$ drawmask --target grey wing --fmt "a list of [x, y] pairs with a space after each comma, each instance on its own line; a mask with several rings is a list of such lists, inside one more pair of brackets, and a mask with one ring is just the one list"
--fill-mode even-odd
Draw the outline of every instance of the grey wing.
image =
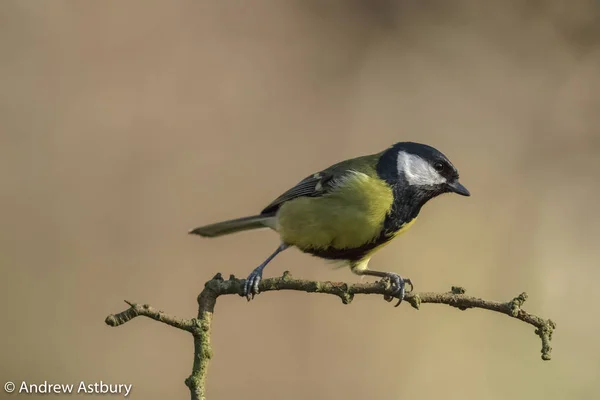
[[301, 181], [296, 185], [278, 197], [262, 210], [261, 214], [266, 214], [275, 213], [284, 202], [300, 197], [308, 196], [309, 197], [318, 197], [323, 195], [332, 189], [334, 180], [336, 174], [332, 171], [323, 171], [307, 177]]

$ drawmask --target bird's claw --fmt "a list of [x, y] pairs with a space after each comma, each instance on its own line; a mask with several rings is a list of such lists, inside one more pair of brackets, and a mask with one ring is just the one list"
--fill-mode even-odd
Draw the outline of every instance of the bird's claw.
[[244, 284], [243, 290], [241, 296], [246, 297], [247, 301], [254, 299], [255, 295], [259, 294], [258, 286], [262, 278], [262, 268], [255, 268], [250, 274], [246, 280]]
[[[403, 278], [399, 275], [394, 273], [388, 273], [387, 277], [390, 281], [392, 285], [392, 292], [384, 296], [384, 299], [390, 303], [394, 298], [398, 298], [398, 302], [394, 306], [398, 307], [404, 299], [406, 293], [411, 293], [414, 289], [414, 287], [411, 280], [407, 278]], [[410, 290], [407, 292], [406, 288], [407, 283], [410, 287]]]

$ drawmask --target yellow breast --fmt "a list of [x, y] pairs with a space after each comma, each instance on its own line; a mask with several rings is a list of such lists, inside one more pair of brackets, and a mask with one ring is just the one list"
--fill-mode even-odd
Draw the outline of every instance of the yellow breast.
[[342, 181], [336, 183], [335, 189], [321, 197], [301, 197], [287, 202], [282, 205], [277, 215], [277, 229], [285, 243], [296, 246], [301, 249], [308, 248], [322, 249], [331, 247], [339, 249], [352, 248], [357, 248], [372, 241], [381, 233], [386, 216], [390, 210], [393, 202], [393, 195], [391, 187], [385, 182], [359, 172], [355, 172], [344, 177]]

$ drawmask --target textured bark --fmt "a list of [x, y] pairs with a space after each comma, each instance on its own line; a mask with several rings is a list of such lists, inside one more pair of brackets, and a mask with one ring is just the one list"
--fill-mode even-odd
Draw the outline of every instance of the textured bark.
[[[168, 315], [150, 306], [126, 302], [130, 307], [121, 313], [109, 315], [104, 322], [111, 326], [119, 326], [138, 316], [144, 316], [189, 332], [193, 335], [195, 352], [192, 373], [185, 381], [190, 391], [192, 400], [206, 400], [206, 379], [209, 362], [212, 357], [211, 338], [212, 319], [217, 298], [223, 295], [240, 295], [245, 281], [232, 276], [225, 281], [219, 273], [214, 278], [205, 283], [205, 287], [198, 297], [199, 310], [197, 318], [183, 319]], [[463, 287], [452, 287], [450, 291], [444, 293], [426, 292], [412, 292], [406, 294], [405, 301], [418, 310], [422, 304], [430, 303], [445, 304], [462, 310], [477, 308], [498, 312], [525, 322], [535, 327], [535, 332], [540, 338], [542, 343], [541, 356], [543, 360], [551, 360], [551, 348], [550, 343], [556, 324], [552, 321], [526, 312], [522, 307], [527, 298], [527, 294], [523, 293], [507, 302], [492, 301], [466, 295]], [[264, 279], [259, 285], [260, 292], [284, 290], [292, 290], [333, 295], [339, 297], [344, 304], [350, 304], [356, 294], [382, 294], [387, 301], [393, 300], [388, 294], [390, 290], [390, 283], [386, 280], [373, 283], [363, 283], [349, 284], [341, 282], [329, 282], [295, 279], [286, 271], [281, 277]]]

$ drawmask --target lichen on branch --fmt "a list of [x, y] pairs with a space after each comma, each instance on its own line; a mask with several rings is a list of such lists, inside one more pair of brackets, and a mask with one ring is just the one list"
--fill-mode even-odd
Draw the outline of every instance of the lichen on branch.
[[[205, 399], [206, 376], [209, 362], [212, 357], [211, 338], [211, 327], [215, 304], [218, 297], [224, 295], [241, 295], [245, 279], [238, 279], [232, 275], [226, 281], [219, 272], [213, 279], [206, 282], [203, 290], [198, 297], [199, 310], [197, 318], [183, 319], [171, 316], [146, 304], [142, 305], [128, 302], [129, 308], [117, 314], [110, 314], [105, 321], [108, 326], [120, 326], [138, 316], [144, 316], [193, 334], [195, 351], [192, 374], [184, 381], [189, 388], [193, 400]], [[528, 313], [522, 308], [527, 298], [527, 294], [523, 293], [506, 302], [488, 300], [466, 295], [466, 290], [461, 287], [452, 287], [450, 291], [441, 293], [433, 292], [411, 292], [406, 294], [404, 300], [416, 309], [420, 309], [421, 305], [429, 303], [444, 304], [463, 310], [478, 308], [497, 312], [522, 321], [535, 327], [535, 333], [540, 337], [542, 344], [542, 360], [551, 360], [551, 348], [550, 344], [556, 325], [553, 321]], [[393, 300], [390, 296], [391, 286], [388, 279], [372, 283], [359, 283], [351, 284], [340, 282], [301, 280], [293, 278], [287, 270], [281, 277], [263, 279], [259, 285], [259, 292], [264, 292], [284, 290], [292, 290], [310, 293], [319, 293], [337, 296], [345, 304], [350, 304], [356, 295], [367, 294], [383, 295], [387, 301]]]

